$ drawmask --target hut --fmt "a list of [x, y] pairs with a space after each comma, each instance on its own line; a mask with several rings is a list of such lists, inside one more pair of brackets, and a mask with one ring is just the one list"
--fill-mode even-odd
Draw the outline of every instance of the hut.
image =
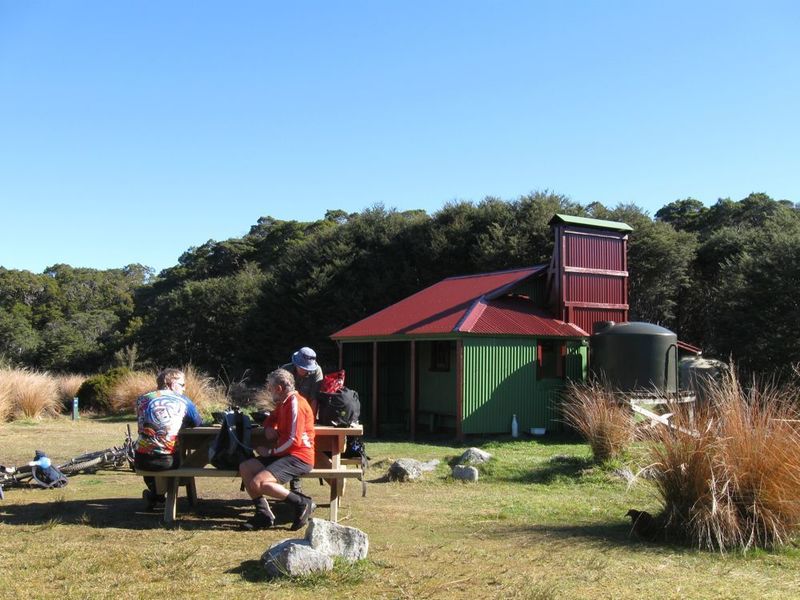
[[588, 340], [594, 321], [627, 321], [627, 235], [632, 229], [624, 223], [557, 215], [550, 222], [556, 240], [550, 263], [523, 268], [447, 278], [332, 334], [339, 348], [339, 365], [347, 371], [348, 386], [358, 389], [362, 400], [362, 420], [372, 434], [405, 432], [413, 439], [419, 431], [450, 431], [460, 440], [466, 435], [509, 432], [514, 414], [521, 429], [561, 429], [557, 398], [567, 379], [585, 379], [587, 368]]

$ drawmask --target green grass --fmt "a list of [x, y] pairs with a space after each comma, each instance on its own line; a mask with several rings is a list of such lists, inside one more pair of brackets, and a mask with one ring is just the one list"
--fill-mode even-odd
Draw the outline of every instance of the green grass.
[[[659, 503], [651, 484], [643, 481], [630, 488], [609, 469], [594, 466], [588, 446], [571, 440], [546, 438], [520, 441], [506, 438], [471, 442], [495, 455], [475, 485], [451, 480], [448, 463], [467, 447], [448, 443], [367, 442], [372, 459], [367, 498], [360, 498], [360, 485], [348, 485], [339, 521], [363, 529], [370, 538], [369, 558], [352, 566], [338, 561], [333, 572], [292, 580], [266, 580], [258, 558], [271, 544], [296, 535], [284, 525], [268, 532], [239, 532], [238, 525], [252, 510], [234, 480], [199, 480], [200, 503], [196, 513], [190, 513], [183, 497], [179, 500], [180, 525], [166, 529], [157, 515], [141, 511], [141, 481], [130, 473], [112, 472], [76, 476], [61, 490], [8, 490], [0, 506], [0, 596], [70, 598], [186, 597], [399, 598], [744, 598], [787, 598], [797, 594], [800, 551], [796, 545], [774, 552], [721, 555], [673, 545], [645, 543], [631, 539], [625, 513], [630, 507], [657, 512]], [[121, 443], [125, 423], [85, 419], [75, 422], [58, 418], [34, 423], [10, 423], [0, 426], [0, 464], [28, 461], [36, 448], [44, 449], [57, 463], [79, 453]], [[381, 482], [391, 460], [404, 457], [441, 460], [440, 466], [417, 482], [403, 484]], [[325, 501], [326, 489], [306, 480], [303, 487], [320, 503]], [[290, 516], [284, 504], [275, 506], [279, 519]], [[316, 516], [327, 518], [327, 507], [319, 507]]]

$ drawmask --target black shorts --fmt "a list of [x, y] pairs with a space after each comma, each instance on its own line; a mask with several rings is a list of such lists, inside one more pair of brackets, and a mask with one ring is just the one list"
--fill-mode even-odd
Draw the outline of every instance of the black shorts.
[[307, 473], [311, 471], [312, 465], [304, 462], [294, 456], [289, 455], [281, 457], [257, 457], [257, 459], [273, 476], [279, 483], [284, 484], [294, 478]]

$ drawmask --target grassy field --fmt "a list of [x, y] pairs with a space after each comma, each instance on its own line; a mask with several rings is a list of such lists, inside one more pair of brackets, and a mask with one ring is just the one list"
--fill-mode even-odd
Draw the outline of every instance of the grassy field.
[[[630, 537], [627, 509], [658, 510], [651, 484], [642, 481], [629, 489], [624, 480], [590, 466], [588, 446], [573, 441], [544, 439], [472, 441], [495, 456], [478, 485], [450, 481], [446, 462], [464, 449], [450, 443], [367, 442], [372, 461], [367, 498], [360, 497], [360, 485], [349, 485], [340, 513], [342, 523], [363, 529], [370, 537], [369, 559], [355, 565], [338, 564], [332, 573], [293, 581], [264, 579], [258, 557], [270, 544], [296, 535], [289, 531], [287, 506], [275, 507], [284, 524], [266, 532], [239, 532], [238, 526], [252, 508], [234, 480], [199, 480], [200, 507], [191, 515], [183, 497], [179, 500], [180, 526], [168, 530], [161, 524], [159, 515], [142, 511], [141, 480], [124, 471], [75, 476], [62, 490], [8, 490], [0, 506], [0, 597], [104, 598], [183, 597], [402, 598], [795, 598], [800, 592], [800, 549], [795, 545], [781, 551], [720, 555], [672, 545], [641, 542]], [[126, 420], [55, 419], [0, 424], [0, 464], [18, 464], [31, 458], [34, 448], [43, 448], [56, 463], [82, 452], [121, 443]], [[443, 460], [437, 471], [425, 474], [422, 481], [404, 484], [381, 482], [391, 460], [403, 457]], [[322, 503], [327, 491], [308, 480], [304, 489]], [[320, 507], [315, 516], [327, 519], [327, 507]]]

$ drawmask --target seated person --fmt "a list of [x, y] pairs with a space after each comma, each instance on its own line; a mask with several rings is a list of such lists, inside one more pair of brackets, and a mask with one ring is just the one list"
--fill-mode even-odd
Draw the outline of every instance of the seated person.
[[[318, 396], [323, 377], [323, 371], [316, 361], [316, 353], [311, 347], [303, 347], [292, 354], [291, 361], [281, 367], [293, 375], [295, 382], [295, 388], [310, 405], [315, 421], [318, 413]], [[298, 478], [293, 478], [290, 482], [290, 490], [295, 493], [302, 494], [302, 487]]]
[[[198, 426], [202, 424], [202, 419], [194, 403], [185, 394], [185, 374], [179, 369], [169, 368], [161, 371], [157, 376], [158, 390], [143, 395], [136, 400], [138, 437], [135, 447], [134, 464], [136, 468], [149, 471], [160, 471], [179, 467], [180, 460], [177, 451], [177, 441], [179, 430], [184, 426]], [[144, 490], [143, 496], [148, 509], [152, 509], [157, 502], [164, 502], [164, 496], [156, 493], [155, 479], [151, 477], [144, 477], [144, 481], [148, 489]]]
[[287, 490], [283, 485], [292, 479], [309, 472], [314, 465], [314, 416], [308, 402], [296, 391], [293, 375], [284, 369], [277, 369], [268, 375], [266, 390], [275, 403], [275, 408], [263, 423], [267, 445], [255, 448], [259, 456], [243, 462], [239, 465], [239, 471], [246, 489], [256, 508], [256, 513], [242, 526], [249, 530], [267, 529], [274, 524], [274, 516], [264, 495], [279, 500], [287, 500], [294, 508], [294, 519], [290, 530], [297, 530], [303, 527], [316, 507], [309, 497]]

